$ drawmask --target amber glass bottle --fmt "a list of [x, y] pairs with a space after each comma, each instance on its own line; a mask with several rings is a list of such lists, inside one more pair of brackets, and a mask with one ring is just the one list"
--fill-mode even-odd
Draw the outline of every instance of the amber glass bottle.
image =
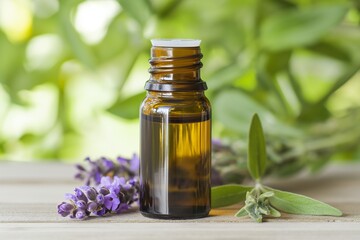
[[202, 56], [199, 45], [200, 40], [152, 40], [150, 65], [150, 79], [146, 83], [147, 96], [143, 102], [140, 110], [141, 128], [140, 173], [140, 211], [145, 216], [155, 218], [184, 219], [206, 217], [210, 209], [210, 180], [211, 158], [211, 111], [210, 104], [203, 91], [207, 89], [206, 84], [200, 77], [201, 60]]

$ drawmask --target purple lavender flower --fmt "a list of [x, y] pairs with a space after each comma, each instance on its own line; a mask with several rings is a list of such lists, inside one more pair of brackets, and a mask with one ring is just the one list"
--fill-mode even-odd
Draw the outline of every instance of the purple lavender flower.
[[75, 176], [76, 179], [84, 180], [86, 185], [90, 185], [93, 181], [97, 186], [101, 181], [102, 176], [108, 176], [112, 178], [115, 176], [129, 178], [131, 178], [138, 175], [139, 167], [139, 159], [137, 155], [134, 153], [131, 159], [129, 159], [118, 156], [115, 162], [109, 158], [103, 157], [93, 161], [88, 157], [84, 160], [90, 164], [89, 171], [83, 166], [79, 164], [75, 165], [78, 171]]
[[113, 192], [114, 193], [111, 193], [105, 196], [104, 200], [104, 204], [106, 208], [112, 210], [110, 211], [115, 211], [118, 207], [120, 203], [119, 197]]
[[99, 216], [102, 216], [109, 213], [120, 213], [129, 209], [133, 203], [138, 201], [139, 183], [137, 178], [131, 178], [127, 181], [123, 178], [115, 176], [113, 180], [109, 177], [102, 177], [100, 181], [101, 183], [97, 188], [86, 186], [82, 186], [74, 189], [75, 194], [66, 194], [65, 197], [66, 200], [58, 205], [58, 212], [62, 217], [71, 216], [69, 218], [84, 219], [92, 214]]
[[104, 157], [100, 158], [102, 159], [103, 164], [107, 170], [112, 170], [110, 169], [114, 168], [115, 164], [113, 161]]
[[80, 188], [75, 188], [75, 196], [78, 201], [81, 200], [85, 202], [89, 201], [88, 200], [86, 196]]
[[212, 141], [212, 146], [215, 147], [222, 147], [223, 145], [222, 141], [219, 139], [217, 139], [213, 138]]
[[99, 205], [103, 205], [105, 200], [104, 195], [100, 193], [100, 195], [99, 193], [97, 197], [96, 198], [96, 203]]
[[65, 195], [65, 199], [68, 200], [72, 200], [74, 202], [78, 201], [77, 200], [76, 196], [74, 194], [66, 193]]
[[62, 202], [62, 203], [58, 205], [58, 213], [60, 214], [64, 217], [68, 216], [74, 209], [74, 205], [66, 202]]
[[137, 175], [139, 174], [139, 170], [140, 160], [138, 155], [134, 153], [132, 156], [130, 163], [130, 170], [131, 170]]
[[97, 211], [99, 205], [95, 202], [90, 202], [87, 207], [87, 209], [89, 212], [93, 212]]
[[129, 205], [124, 203], [120, 203], [119, 207], [117, 208], [116, 213], [118, 213], [118, 214], [126, 211], [131, 207]]
[[84, 210], [80, 209], [76, 211], [75, 218], [80, 219], [84, 219], [87, 215], [87, 214]]

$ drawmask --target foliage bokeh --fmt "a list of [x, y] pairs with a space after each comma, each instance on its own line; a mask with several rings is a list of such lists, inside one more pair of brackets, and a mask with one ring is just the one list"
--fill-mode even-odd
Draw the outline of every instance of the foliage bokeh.
[[120, 154], [129, 156], [138, 150], [138, 107], [144, 96], [143, 84], [149, 78], [147, 73], [150, 42], [150, 38], [191, 38], [202, 39], [203, 64], [202, 77], [208, 84], [207, 94], [212, 102], [214, 111], [214, 137], [245, 140], [251, 116], [256, 111], [263, 120], [264, 128], [273, 143], [290, 142], [295, 152], [302, 153], [316, 145], [321, 154], [329, 149], [336, 150], [323, 155], [347, 159], [360, 159], [357, 144], [360, 138], [359, 115], [360, 99], [358, 95], [360, 58], [360, 2], [356, 0], [313, 1], [305, 0], [225, 0], [219, 1], [191, 0], [61, 0], [1, 0], [0, 6], [0, 159], [28, 160], [53, 159], [71, 160], [103, 155], [114, 156]]

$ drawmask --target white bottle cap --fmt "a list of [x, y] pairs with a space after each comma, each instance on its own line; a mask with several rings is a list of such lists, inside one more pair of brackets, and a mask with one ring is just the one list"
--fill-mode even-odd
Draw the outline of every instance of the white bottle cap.
[[153, 47], [198, 47], [200, 46], [201, 40], [193, 39], [152, 39], [151, 42]]

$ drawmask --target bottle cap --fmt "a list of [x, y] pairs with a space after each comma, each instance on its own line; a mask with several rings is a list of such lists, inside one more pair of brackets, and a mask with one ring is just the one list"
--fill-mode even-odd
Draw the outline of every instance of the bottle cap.
[[152, 39], [151, 42], [153, 47], [198, 47], [200, 46], [201, 40], [193, 39]]

